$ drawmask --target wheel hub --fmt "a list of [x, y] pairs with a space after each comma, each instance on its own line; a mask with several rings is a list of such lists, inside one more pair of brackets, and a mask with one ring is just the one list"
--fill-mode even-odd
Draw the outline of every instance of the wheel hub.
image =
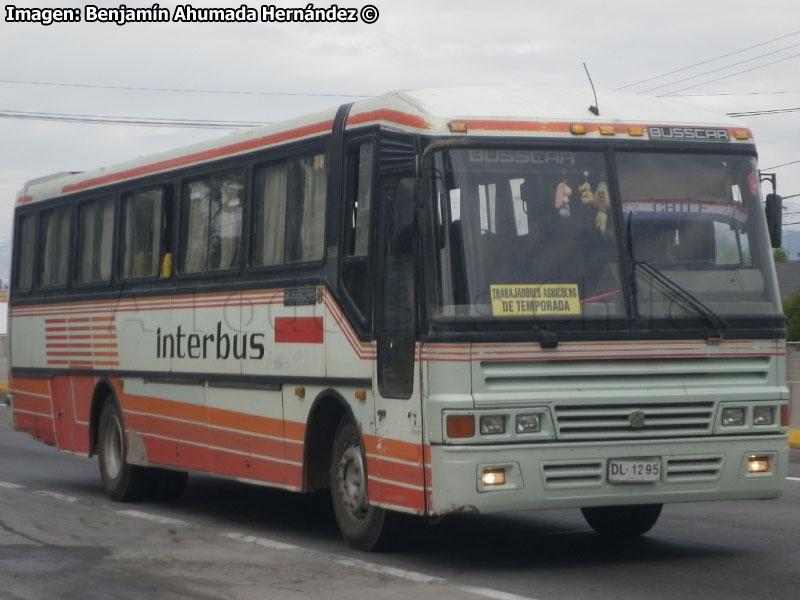
[[345, 450], [338, 464], [337, 474], [340, 496], [344, 505], [354, 517], [363, 518], [366, 514], [368, 506], [366, 483], [362, 455], [358, 446], [351, 446]]
[[116, 479], [119, 475], [121, 471], [123, 459], [122, 454], [123, 450], [122, 435], [122, 429], [118, 419], [113, 418], [108, 425], [103, 439], [104, 449], [103, 458], [106, 472], [112, 479]]

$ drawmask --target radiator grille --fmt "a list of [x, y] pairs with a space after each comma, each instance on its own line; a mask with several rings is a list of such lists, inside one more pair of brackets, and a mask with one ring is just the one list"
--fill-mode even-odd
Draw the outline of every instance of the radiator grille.
[[706, 435], [711, 433], [714, 408], [714, 401], [689, 401], [685, 402], [625, 403], [614, 404], [600, 403], [587, 403], [576, 405], [555, 405], [554, 409], [558, 438], [563, 440], [578, 439], [637, 438], [669, 437], [690, 435]]

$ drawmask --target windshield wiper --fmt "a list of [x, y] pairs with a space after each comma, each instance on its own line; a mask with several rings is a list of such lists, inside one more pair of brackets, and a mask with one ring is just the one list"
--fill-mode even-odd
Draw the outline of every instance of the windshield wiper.
[[654, 280], [673, 293], [675, 297], [684, 301], [703, 317], [704, 317], [714, 331], [709, 331], [709, 338], [721, 338], [728, 325], [726, 321], [690, 292], [675, 282], [648, 263], [643, 261], [636, 261], [633, 248], [632, 223], [633, 212], [627, 214], [626, 225], [626, 232], [630, 277], [634, 305], [638, 312], [638, 286], [636, 280], [636, 268], [640, 268]]
[[[652, 278], [673, 293], [675, 297], [682, 300], [695, 309], [697, 313], [706, 318], [707, 322], [716, 330], [714, 335], [710, 333], [709, 337], [716, 337], [721, 338], [728, 325], [724, 318], [719, 315], [712, 310], [704, 303], [691, 293], [658, 270], [646, 262], [634, 262], [634, 268], [640, 268]], [[634, 280], [632, 285], [636, 286], [636, 281]]]

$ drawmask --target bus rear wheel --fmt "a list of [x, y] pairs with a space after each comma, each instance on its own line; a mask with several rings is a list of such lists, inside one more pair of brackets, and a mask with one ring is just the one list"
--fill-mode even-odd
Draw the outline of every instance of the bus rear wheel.
[[581, 508], [581, 510], [585, 519], [592, 528], [603, 537], [623, 539], [628, 539], [638, 537], [646, 533], [655, 525], [663, 508], [663, 504], [653, 504], [649, 505], [611, 506]]
[[343, 420], [340, 424], [334, 439], [330, 472], [332, 503], [336, 520], [342, 536], [349, 546], [362, 550], [375, 550], [386, 546], [389, 536], [386, 510], [368, 503], [368, 483], [365, 456], [358, 427], [351, 421]]
[[126, 457], [125, 433], [120, 409], [110, 395], [106, 400], [101, 411], [99, 420], [97, 448], [99, 468], [104, 489], [112, 500], [120, 502], [132, 502], [148, 499], [154, 489], [154, 473], [147, 468], [128, 464]]

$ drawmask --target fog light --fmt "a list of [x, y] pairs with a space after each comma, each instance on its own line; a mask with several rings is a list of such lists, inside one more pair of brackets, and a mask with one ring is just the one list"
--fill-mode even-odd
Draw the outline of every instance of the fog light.
[[725, 408], [722, 412], [722, 426], [742, 426], [745, 422], [745, 417], [744, 419], [745, 412], [744, 408], [739, 407], [737, 408]]
[[484, 469], [481, 478], [482, 484], [485, 486], [491, 486], [504, 485], [506, 481], [506, 476], [505, 469], [501, 468]]
[[535, 433], [541, 431], [541, 421], [540, 414], [527, 414], [523, 415], [517, 415], [516, 420], [516, 432], [521, 434], [528, 433]]
[[775, 421], [773, 408], [769, 406], [757, 406], [753, 408], [753, 425], [773, 425]]
[[766, 473], [771, 472], [771, 457], [763, 455], [748, 455], [747, 460], [747, 470], [749, 474]]
[[483, 435], [497, 435], [505, 433], [505, 417], [502, 415], [489, 415], [480, 417], [480, 433]]

